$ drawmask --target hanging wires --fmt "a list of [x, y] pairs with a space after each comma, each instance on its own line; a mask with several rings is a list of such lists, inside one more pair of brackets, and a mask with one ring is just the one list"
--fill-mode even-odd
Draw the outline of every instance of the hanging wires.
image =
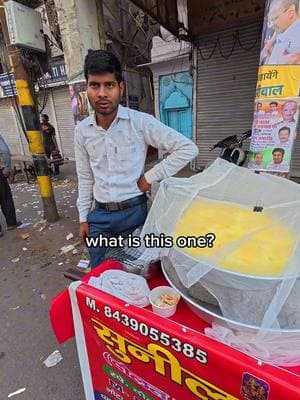
[[200, 44], [196, 44], [196, 46], [198, 50], [200, 56], [203, 61], [207, 61], [211, 59], [217, 50], [218, 50], [221, 57], [227, 60], [230, 58], [238, 46], [243, 50], [243, 51], [248, 52], [252, 51], [256, 46], [259, 40], [261, 34], [261, 30], [258, 30], [257, 34], [253, 43], [252, 43], [248, 46], [246, 46], [242, 43], [241, 38], [241, 32], [243, 32], [239, 29], [232, 33], [232, 40], [233, 40], [231, 49], [229, 50], [228, 54], [225, 54], [223, 48], [221, 40], [221, 35], [219, 34], [215, 41], [211, 51], [208, 56], [204, 55], [203, 53], [203, 49]]

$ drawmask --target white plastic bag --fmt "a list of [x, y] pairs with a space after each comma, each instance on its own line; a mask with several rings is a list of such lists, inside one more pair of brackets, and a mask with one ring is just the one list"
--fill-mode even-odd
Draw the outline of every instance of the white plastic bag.
[[149, 305], [149, 296], [150, 290], [147, 283], [146, 279], [141, 276], [120, 270], [107, 270], [98, 277], [91, 277], [88, 283], [89, 285], [106, 292], [121, 299], [130, 304], [133, 304], [140, 307], [145, 307]]

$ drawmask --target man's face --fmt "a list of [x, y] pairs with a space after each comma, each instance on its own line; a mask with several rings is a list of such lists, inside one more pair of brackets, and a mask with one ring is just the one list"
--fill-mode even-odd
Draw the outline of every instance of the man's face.
[[270, 104], [270, 111], [273, 112], [277, 111], [277, 105], [275, 104]]
[[260, 111], [262, 108], [262, 104], [261, 103], [257, 103], [257, 107], [256, 105], [257, 109], [257, 111]]
[[263, 155], [261, 154], [256, 154], [255, 156], [255, 160], [256, 164], [261, 165], [263, 160]]
[[282, 111], [283, 121], [289, 122], [293, 121], [294, 117], [297, 111], [297, 107], [296, 103], [292, 102], [288, 102], [283, 106]]
[[289, 139], [290, 135], [290, 133], [286, 128], [285, 130], [281, 130], [278, 134], [280, 142], [283, 143], [287, 143]]
[[269, 17], [270, 21], [278, 34], [283, 32], [293, 23], [296, 16], [295, 6], [293, 5], [288, 8], [289, 9], [285, 9], [279, 4], [272, 6], [269, 13]]
[[273, 162], [276, 164], [280, 164], [283, 160], [283, 156], [281, 152], [277, 151], [276, 150], [273, 154]]
[[118, 83], [114, 73], [104, 73], [102, 74], [91, 74], [88, 76], [87, 87], [87, 95], [91, 105], [95, 111], [99, 114], [104, 116], [113, 114], [117, 109], [121, 99], [124, 90], [124, 86], [123, 82]]

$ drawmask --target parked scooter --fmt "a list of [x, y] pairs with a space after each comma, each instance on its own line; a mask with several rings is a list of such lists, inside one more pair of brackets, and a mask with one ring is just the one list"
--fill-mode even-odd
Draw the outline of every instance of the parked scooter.
[[211, 151], [217, 148], [221, 149], [219, 156], [221, 158], [239, 166], [243, 166], [247, 158], [248, 151], [244, 151], [242, 147], [245, 140], [251, 137], [252, 133], [252, 130], [248, 130], [240, 135], [235, 135], [229, 136], [220, 141], [213, 146], [210, 150]]

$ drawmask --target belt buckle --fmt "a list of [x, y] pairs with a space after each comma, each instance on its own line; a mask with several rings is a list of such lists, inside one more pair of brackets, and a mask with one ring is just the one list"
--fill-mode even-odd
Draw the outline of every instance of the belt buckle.
[[106, 209], [107, 207], [107, 211], [117, 211], [121, 208], [119, 208], [119, 204], [118, 203], [110, 202], [112, 203], [108, 203]]

